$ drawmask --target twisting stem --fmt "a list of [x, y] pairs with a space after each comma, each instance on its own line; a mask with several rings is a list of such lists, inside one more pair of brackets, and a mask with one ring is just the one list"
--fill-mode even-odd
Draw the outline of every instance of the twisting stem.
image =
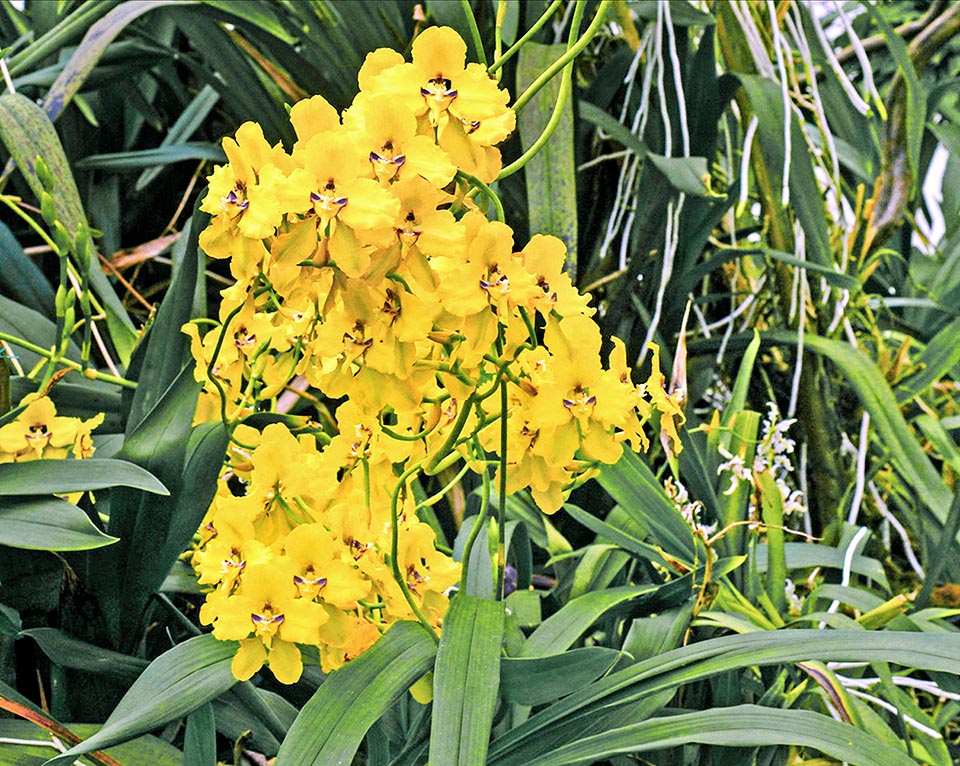
[[532, 83], [517, 100], [512, 107], [515, 111], [520, 111], [546, 84], [584, 49], [598, 32], [604, 21], [611, 0], [602, 0], [591, 24], [577, 42], [573, 45]]
[[414, 600], [400, 567], [399, 560], [399, 512], [398, 507], [400, 494], [409, 479], [421, 470], [422, 461], [418, 461], [401, 474], [391, 496], [391, 566], [395, 580], [400, 588], [409, 606], [416, 617], [435, 641], [439, 640], [435, 630]]
[[481, 35], [472, 9], [469, 0], [460, 0], [471, 34], [476, 51], [481, 64], [486, 68], [487, 62]]
[[[562, 120], [566, 108], [572, 92], [573, 59], [563, 68], [560, 84], [559, 94], [550, 118], [542, 133], [536, 140], [519, 158], [502, 169], [496, 180], [500, 180], [509, 176], [521, 169], [535, 156], [550, 139]], [[570, 44], [572, 48], [580, 25], [585, 8], [584, 4], [578, 4], [575, 8], [570, 31]]]

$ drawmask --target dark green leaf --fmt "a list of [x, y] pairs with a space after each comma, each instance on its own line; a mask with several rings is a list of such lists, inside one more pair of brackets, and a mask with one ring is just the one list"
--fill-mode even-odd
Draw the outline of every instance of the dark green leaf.
[[213, 708], [210, 702], [200, 707], [188, 716], [184, 734], [183, 757], [183, 766], [214, 766], [217, 762], [217, 749], [215, 724]]
[[376, 644], [361, 655], [327, 677], [321, 686], [302, 709], [282, 745], [276, 761], [277, 766], [325, 766], [350, 763], [370, 726], [393, 705], [395, 699], [432, 668], [437, 650], [435, 642], [418, 623], [401, 622], [393, 625]]
[[594, 125], [608, 135], [612, 139], [631, 151], [640, 159], [644, 158], [648, 150], [639, 137], [632, 133], [629, 128], [602, 109], [587, 101], [581, 99], [578, 104], [579, 116], [584, 120]]
[[95, 527], [85, 513], [75, 505], [56, 497], [12, 497], [0, 495], [0, 545], [26, 549], [56, 551], [76, 551], [100, 548], [117, 542], [117, 538], [105, 534]]
[[3, 261], [4, 268], [0, 269], [0, 286], [5, 295], [25, 306], [32, 306], [47, 317], [53, 317], [55, 313], [55, 294], [42, 272], [33, 260], [24, 251], [6, 224], [0, 222], [0, 257]]
[[[685, 0], [674, 0], [670, 5], [670, 13], [672, 24], [683, 27], [694, 26], [709, 26], [715, 24], [715, 17], [695, 7]], [[650, 21], [658, 21], [658, 0], [628, 0], [628, 4], [637, 14], [640, 18]]]
[[79, 745], [48, 761], [48, 766], [68, 766], [80, 754], [130, 740], [189, 714], [231, 688], [236, 682], [229, 667], [237, 648], [236, 642], [219, 641], [211, 635], [202, 635], [191, 639], [170, 649], [151, 663], [133, 685], [99, 731]]
[[213, 144], [196, 142], [176, 144], [150, 149], [90, 155], [74, 163], [77, 168], [120, 171], [146, 168], [189, 160], [205, 159], [221, 163], [226, 162], [226, 157], [221, 148]]
[[706, 185], [709, 181], [710, 177], [705, 157], [669, 157], [651, 152], [647, 152], [647, 158], [663, 175], [674, 189], [683, 193], [701, 197], [708, 197], [713, 196]]
[[604, 647], [582, 647], [558, 654], [534, 658], [503, 658], [500, 663], [500, 691], [507, 702], [530, 706], [540, 705], [557, 700], [596, 680], [612, 669], [624, 653]]
[[54, 468], [50, 461], [34, 461], [0, 464], [0, 493], [7, 495], [63, 494], [81, 491], [96, 490], [117, 486], [134, 487], [154, 494], [169, 495], [168, 491], [156, 478], [139, 466], [122, 460], [110, 459], [68, 460], [57, 461]]
[[62, 667], [77, 669], [122, 679], [132, 683], [150, 663], [145, 660], [105, 649], [67, 635], [53, 628], [33, 628], [22, 632], [21, 635], [33, 638], [51, 661]]
[[484, 766], [500, 681], [500, 654], [504, 631], [504, 607], [502, 602], [476, 598], [465, 594], [458, 594], [453, 600], [445, 618], [435, 666], [432, 732], [429, 759], [434, 766]]
[[153, 0], [148, 3], [126, 2], [113, 9], [90, 27], [83, 39], [44, 98], [44, 107], [51, 120], [55, 120], [81, 87], [108, 47], [119, 34], [133, 21], [149, 11], [169, 5], [194, 4], [196, 0]]

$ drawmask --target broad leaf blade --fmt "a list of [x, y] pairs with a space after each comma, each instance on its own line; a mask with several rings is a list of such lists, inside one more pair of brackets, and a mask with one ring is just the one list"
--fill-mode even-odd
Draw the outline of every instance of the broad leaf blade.
[[504, 631], [504, 603], [460, 594], [453, 601], [444, 620], [444, 628], [437, 655], [434, 686], [433, 721], [429, 761], [436, 766], [484, 766], [500, 681], [500, 654]]
[[[576, 169], [574, 155], [574, 131], [572, 97], [568, 91], [565, 105], [553, 134], [542, 148], [524, 167], [530, 232], [556, 236], [567, 246], [566, 269], [572, 279], [576, 279], [578, 210], [576, 194]], [[517, 126], [522, 147], [526, 151], [537, 141], [551, 119], [555, 107], [561, 97], [563, 77], [554, 77], [520, 112], [517, 118]], [[566, 51], [566, 44], [550, 45], [528, 42], [520, 50], [517, 67], [517, 93], [521, 92]]]
[[61, 460], [52, 465], [50, 461], [34, 461], [0, 464], [0, 494], [21, 496], [26, 495], [59, 494], [95, 490], [118, 486], [125, 486], [160, 495], [169, 495], [164, 485], [149, 472], [134, 463], [115, 459], [96, 459], [92, 460]]
[[19, 635], [33, 638], [51, 661], [56, 665], [116, 677], [132, 683], [150, 663], [145, 660], [105, 649], [67, 635], [53, 628], [35, 628], [23, 631]]
[[393, 625], [374, 646], [329, 676], [303, 708], [282, 744], [276, 760], [277, 766], [325, 766], [350, 763], [370, 726], [393, 705], [395, 698], [431, 669], [437, 651], [435, 642], [418, 623], [402, 622]]
[[78, 551], [99, 548], [116, 543], [118, 539], [103, 533], [93, 525], [85, 513], [75, 505], [56, 497], [13, 497], [0, 495], [0, 545], [33, 550], [64, 551]]
[[563, 746], [544, 756], [527, 762], [527, 766], [561, 766], [598, 760], [619, 754], [645, 752], [694, 743], [735, 747], [789, 744], [811, 747], [854, 766], [915, 766], [916, 762], [901, 750], [851, 725], [806, 710], [784, 710], [754, 705], [739, 705], [734, 707], [713, 709], [654, 719], [604, 732]]
[[663, 653], [605, 677], [536, 714], [492, 743], [488, 760], [489, 766], [526, 766], [530, 761], [574, 740], [587, 723], [599, 726], [598, 721], [610, 720], [617, 709], [647, 699], [652, 695], [719, 674], [748, 667], [803, 662], [811, 660], [864, 662], [879, 661], [894, 663], [908, 667], [957, 674], [960, 670], [960, 634], [926, 634], [910, 632], [851, 630], [790, 630], [786, 631], [764, 631], [712, 639]]
[[619, 505], [632, 515], [643, 527], [647, 528], [667, 553], [683, 561], [692, 562], [697, 553], [690, 527], [667, 496], [662, 486], [642, 458], [627, 449], [619, 461], [609, 466], [602, 466], [598, 480], [601, 485]]
[[500, 665], [500, 691], [506, 701], [531, 707], [555, 701], [598, 679], [612, 669], [619, 659], [624, 656], [622, 652], [604, 647], [593, 646], [579, 648], [558, 654], [535, 658], [502, 658]]
[[530, 636], [524, 644], [519, 656], [529, 658], [540, 657], [561, 652], [567, 649], [597, 620], [608, 611], [634, 598], [656, 590], [659, 586], [652, 585], [624, 586], [591, 592], [572, 600], [542, 623]]
[[202, 635], [191, 639], [174, 647], [152, 662], [124, 696], [104, 725], [102, 729], [79, 745], [48, 761], [46, 766], [68, 766], [81, 754], [129, 740], [189, 714], [230, 689], [236, 682], [229, 667], [237, 648], [236, 642], [220, 641], [209, 635]]

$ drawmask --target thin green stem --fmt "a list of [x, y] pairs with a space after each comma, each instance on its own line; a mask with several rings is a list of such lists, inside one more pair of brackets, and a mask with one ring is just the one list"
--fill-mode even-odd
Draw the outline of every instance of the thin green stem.
[[488, 68], [488, 73], [493, 74], [498, 70], [511, 58], [517, 53], [525, 43], [529, 40], [543, 27], [562, 5], [562, 0], [554, 0], [541, 16], [520, 39], [515, 42], [510, 48], [495, 60], [493, 64]]
[[463, 9], [480, 62], [486, 68], [487, 62], [482, 39], [476, 20], [475, 16], [470, 4], [469, 0], [460, 0], [460, 4]]
[[488, 201], [492, 203], [495, 209], [496, 220], [500, 222], [505, 222], [505, 215], [502, 203], [496, 193], [485, 183], [478, 178], [461, 170], [456, 174], [466, 180], [470, 185], [480, 190], [484, 195]]
[[245, 304], [241, 303], [230, 312], [221, 326], [221, 330], [206, 370], [207, 377], [214, 385], [218, 392], [220, 399], [220, 404], [221, 420], [231, 434], [232, 440], [232, 429], [229, 421], [227, 417], [226, 406], [226, 393], [222, 385], [213, 373], [214, 368], [225, 338], [227, 330], [231, 321], [243, 308]]
[[461, 560], [461, 575], [459, 589], [461, 593], [466, 593], [468, 567], [474, 544], [484, 525], [489, 507], [490, 489], [490, 477], [486, 470], [481, 473], [482, 482], [481, 497], [481, 503], [476, 519], [465, 543]]
[[498, 601], [504, 599], [504, 586], [506, 558], [505, 543], [505, 524], [507, 488], [508, 420], [507, 416], [508, 398], [506, 379], [501, 379], [500, 390], [501, 417], [500, 428], [500, 454], [498, 500], [498, 551], [496, 597]]
[[[494, 36], [494, 56], [495, 60], [500, 60], [502, 53], [502, 32], [503, 22], [506, 14], [507, 4], [506, 0], [498, 0]], [[493, 70], [488, 67], [488, 73], [493, 74]], [[500, 79], [498, 75], [497, 79]]]
[[0, 340], [7, 342], [34, 353], [50, 361], [54, 361], [66, 368], [77, 372], [89, 379], [94, 379], [136, 390], [137, 383], [114, 375], [97, 371], [91, 368], [84, 369], [82, 366], [71, 360], [62, 358], [55, 359], [56, 355], [53, 351], [41, 347], [15, 336], [0, 332]]
[[446, 484], [440, 491], [418, 503], [415, 510], [430, 507], [434, 505], [446, 496], [446, 495], [466, 474], [470, 469], [470, 464], [466, 463], [451, 481]]
[[[562, 70], [559, 93], [548, 123], [538, 138], [519, 158], [502, 169], [499, 174], [497, 181], [506, 178], [524, 167], [547, 143], [560, 124], [572, 94], [573, 59]], [[573, 39], [578, 33], [584, 10], [584, 4], [577, 4], [571, 24], [570, 37], [571, 50], [576, 44]]]
[[[513, 105], [514, 111], [519, 111], [559, 72], [582, 52], [597, 33], [604, 22], [607, 10], [612, 0], [602, 0], [591, 24], [577, 42], [543, 72], [524, 92]], [[582, 0], [578, 0], [578, 11]]]
[[451, 432], [442, 446], [433, 458], [429, 461], [425, 467], [425, 472], [429, 475], [433, 475], [437, 469], [440, 460], [452, 451], [465, 425], [474, 401], [475, 396], [471, 395], [463, 404], [459, 412]]
[[391, 496], [391, 566], [394, 577], [414, 615], [436, 642], [439, 640], [435, 630], [414, 600], [400, 567], [399, 560], [399, 512], [398, 507], [400, 493], [406, 485], [408, 479], [421, 470], [422, 461], [418, 461], [401, 474]]
[[59, 248], [43, 228], [13, 200], [17, 199], [5, 194], [0, 194], [0, 202], [4, 203], [34, 231], [54, 253], [59, 253]]

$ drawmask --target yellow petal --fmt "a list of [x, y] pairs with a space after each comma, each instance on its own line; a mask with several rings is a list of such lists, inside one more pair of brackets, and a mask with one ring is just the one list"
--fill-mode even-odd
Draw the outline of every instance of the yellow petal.
[[235, 678], [240, 681], [247, 681], [262, 667], [267, 657], [266, 650], [261, 640], [257, 638], [240, 641], [240, 648], [231, 663], [231, 670]]
[[294, 644], [283, 641], [274, 641], [269, 652], [268, 664], [272, 673], [281, 683], [288, 684], [296, 683], [302, 674], [303, 668], [302, 659], [298, 647]]

